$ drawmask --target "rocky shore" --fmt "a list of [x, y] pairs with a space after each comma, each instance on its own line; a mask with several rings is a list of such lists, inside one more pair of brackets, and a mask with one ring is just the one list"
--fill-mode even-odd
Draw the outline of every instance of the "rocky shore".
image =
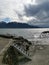
[[[34, 45], [32, 41], [32, 46], [31, 44], [29, 52], [31, 56], [31, 59], [33, 60], [29, 61], [24, 58], [23, 59], [25, 60], [20, 60], [19, 65], [49, 65], [49, 44], [47, 45], [43, 44], [45, 45], [40, 44]], [[8, 38], [9, 39], [1, 37], [0, 38], [0, 52], [4, 49], [6, 49], [8, 47], [10, 39]], [[3, 51], [1, 55], [0, 53], [0, 65], [6, 65], [8, 64], [3, 64], [2, 61], [4, 53]], [[22, 43], [24, 41], [24, 38], [23, 41], [22, 40], [22, 39], [21, 37], [21, 41]], [[20, 38], [15, 41], [19, 40], [20, 43]], [[25, 40], [27, 42], [28, 42], [26, 39]], [[16, 39], [15, 37], [14, 41]], [[30, 42], [29, 41], [29, 43], [30, 43]], [[22, 57], [22, 56], [21, 55], [21, 57]]]

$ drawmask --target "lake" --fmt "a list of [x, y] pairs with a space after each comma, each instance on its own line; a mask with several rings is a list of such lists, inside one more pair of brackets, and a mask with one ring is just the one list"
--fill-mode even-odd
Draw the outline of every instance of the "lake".
[[45, 31], [49, 31], [49, 28], [34, 28], [30, 29], [0, 29], [0, 34], [7, 34], [7, 33], [15, 35], [14, 34], [17, 36], [22, 36], [27, 39], [32, 39], [34, 36], [37, 37], [39, 36], [41, 32]]

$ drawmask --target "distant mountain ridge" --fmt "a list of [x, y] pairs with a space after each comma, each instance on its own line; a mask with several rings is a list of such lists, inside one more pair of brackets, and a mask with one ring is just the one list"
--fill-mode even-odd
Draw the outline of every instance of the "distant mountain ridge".
[[5, 22], [0, 22], [0, 28], [40, 28], [38, 26], [30, 25], [26, 23], [22, 23], [12, 22], [7, 23]]

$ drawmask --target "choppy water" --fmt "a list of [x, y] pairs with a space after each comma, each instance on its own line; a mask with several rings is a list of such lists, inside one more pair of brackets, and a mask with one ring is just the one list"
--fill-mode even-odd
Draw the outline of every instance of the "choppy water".
[[16, 34], [18, 36], [23, 36], [24, 38], [31, 39], [34, 37], [32, 36], [39, 36], [41, 32], [49, 30], [49, 28], [41, 28], [37, 29], [39, 28], [36, 28], [32, 29], [0, 29], [0, 34], [8, 34], [6, 33], [12, 34]]

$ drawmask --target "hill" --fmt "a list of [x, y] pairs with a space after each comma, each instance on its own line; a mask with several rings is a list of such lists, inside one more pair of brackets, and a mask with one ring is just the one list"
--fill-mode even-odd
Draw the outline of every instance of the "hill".
[[30, 25], [26, 23], [22, 23], [12, 22], [7, 23], [5, 22], [0, 22], [0, 28], [40, 28], [38, 26]]

